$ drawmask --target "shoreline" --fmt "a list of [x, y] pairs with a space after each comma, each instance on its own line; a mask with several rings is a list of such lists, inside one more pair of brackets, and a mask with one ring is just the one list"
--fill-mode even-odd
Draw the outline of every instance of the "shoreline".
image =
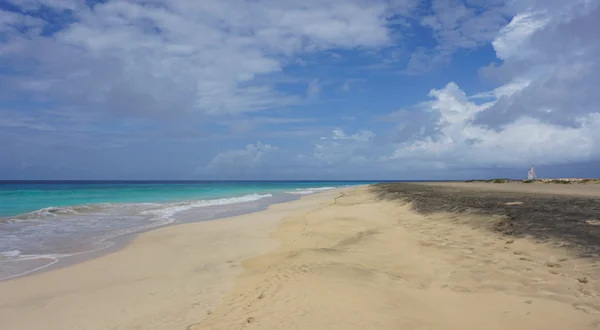
[[[267, 210], [272, 205], [296, 201], [302, 198], [302, 195], [290, 195], [285, 198], [277, 199], [269, 203], [265, 203], [260, 201], [248, 202], [227, 205], [227, 207], [234, 206], [248, 206], [248, 209], [238, 210], [226, 210], [201, 219], [196, 219], [198, 210], [193, 209], [184, 211], [179, 214], [174, 215], [174, 220], [169, 223], [150, 228], [142, 229], [108, 238], [102, 240], [97, 242], [105, 242], [109, 243], [107, 246], [87, 251], [75, 252], [73, 254], [59, 257], [35, 257], [28, 260], [40, 260], [45, 259], [54, 261], [49, 263], [16, 275], [0, 278], [0, 283], [58, 269], [72, 266], [84, 262], [98, 258], [108, 254], [114, 253], [124, 248], [133, 240], [145, 233], [173, 226], [183, 225], [193, 223], [199, 223], [250, 214]], [[218, 208], [223, 206], [216, 205], [207, 207], [207, 209], [214, 208]], [[331, 190], [344, 189], [342, 188], [337, 188]]]
[[[15, 329], [128, 329], [137, 327], [145, 329], [182, 329], [199, 315], [206, 315], [228, 290], [235, 278], [242, 270], [241, 261], [276, 247], [278, 243], [268, 235], [283, 218], [305, 210], [311, 210], [346, 188], [341, 188], [314, 194], [301, 196], [297, 200], [269, 205], [266, 210], [210, 221], [179, 224], [151, 230], [137, 235], [116, 251], [85, 261], [0, 282], [0, 328]], [[98, 324], [90, 324], [90, 320], [97, 320]], [[104, 315], [102, 320], [97, 319], [98, 315]]]
[[[305, 194], [309, 194], [340, 186], [336, 186], [340, 182], [291, 183], [277, 182], [272, 184], [252, 184], [240, 183], [217, 188], [208, 199], [188, 199], [186, 194], [181, 195], [185, 199], [156, 202], [91, 203], [57, 207], [32, 203], [42, 208], [28, 213], [24, 213], [11, 217], [0, 217], [0, 231], [2, 231], [0, 247], [0, 282], [70, 265], [116, 251], [139, 233], [183, 223], [205, 221], [264, 210], [271, 204], [296, 200]], [[22, 197], [17, 189], [16, 194], [10, 195], [10, 184], [7, 203], [2, 205], [3, 210], [12, 210], [9, 204], [26, 205], [27, 197]], [[186, 184], [182, 186], [153, 186], [150, 192], [162, 191], [180, 193], [189, 189]], [[97, 188], [106, 193], [116, 189], [107, 182], [99, 182], [92, 191]], [[90, 187], [73, 185], [74, 193], [80, 192], [84, 197], [90, 195]], [[60, 193], [64, 187], [53, 185], [41, 188]], [[22, 187], [26, 191], [37, 189], [37, 182], [34, 186]], [[191, 185], [191, 190], [205, 189], [204, 186]], [[61, 204], [46, 200], [49, 205]], [[148, 193], [147, 199], [153, 196]]]
[[[535, 210], [538, 199], [558, 204], [557, 215], [546, 219], [547, 223], [560, 222], [560, 214], [570, 215], [568, 202], [590, 199], [578, 196], [541, 194], [524, 191], [518, 193], [463, 188], [444, 183], [433, 188], [425, 184], [396, 183], [346, 188], [305, 196], [296, 201], [271, 205], [267, 210], [214, 221], [169, 226], [141, 234], [119, 251], [72, 266], [0, 283], [0, 329], [125, 329], [196, 330], [242, 328], [247, 330], [258, 329], [413, 329], [595, 329], [600, 322], [600, 255], [582, 255], [575, 245], [553, 245], [529, 235], [493, 230], [503, 217], [493, 205]], [[486, 212], [460, 208], [474, 201], [483, 205]], [[513, 220], [520, 225], [528, 218], [517, 212]], [[503, 205], [505, 196], [517, 204]], [[588, 204], [584, 212], [596, 212]]]

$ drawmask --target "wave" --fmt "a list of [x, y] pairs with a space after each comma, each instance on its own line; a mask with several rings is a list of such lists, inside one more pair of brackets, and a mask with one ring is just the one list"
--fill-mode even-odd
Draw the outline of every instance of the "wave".
[[[273, 196], [270, 194], [250, 194], [246, 196], [226, 198], [165, 203], [104, 203], [59, 207], [52, 206], [33, 211], [25, 214], [4, 219], [0, 219], [0, 222], [15, 222], [31, 220], [39, 220], [61, 216], [71, 216], [106, 211], [110, 209], [123, 209], [140, 210], [140, 213], [146, 215], [156, 215], [163, 218], [167, 218], [178, 212], [197, 207], [201, 207], [232, 204], [253, 201]], [[149, 208], [153, 209], [142, 211]]]
[[164, 219], [169, 219], [176, 213], [194, 208], [212, 206], [225, 205], [232, 204], [255, 201], [274, 196], [271, 194], [251, 194], [246, 196], [226, 198], [208, 200], [190, 201], [167, 204], [171, 206], [141, 212], [141, 214], [148, 215], [154, 215]]
[[136, 233], [167, 225], [175, 221], [174, 214], [195, 208], [250, 202], [274, 196], [270, 194], [250, 194], [245, 196], [225, 198], [178, 202], [160, 204], [152, 203], [118, 204], [95, 204], [65, 207], [49, 207], [26, 214], [13, 220], [26, 222], [60, 216], [81, 215], [85, 213], [92, 216], [97, 216], [100, 211], [104, 216], [118, 214], [122, 211], [137, 215], [144, 215], [148, 222], [129, 228], [124, 228], [110, 231], [100, 236], [94, 236], [94, 241], [90, 242], [90, 249], [66, 254], [23, 254], [18, 250], [0, 251], [0, 263], [11, 263], [29, 260], [44, 259], [48, 260], [46, 264], [3, 277], [0, 274], [0, 281], [18, 277], [50, 267], [63, 258], [99, 251], [114, 245], [113, 239], [120, 236]]
[[119, 204], [103, 203], [97, 204], [90, 204], [70, 206], [58, 207], [51, 206], [27, 213], [22, 215], [11, 217], [11, 220], [19, 221], [20, 220], [37, 220], [45, 218], [61, 216], [75, 215], [85, 213], [89, 213], [94, 212], [101, 211], [108, 208], [117, 206]]
[[21, 251], [17, 250], [10, 250], [8, 251], [0, 251], [0, 260], [4, 260], [17, 258], [18, 257], [21, 255]]
[[329, 190], [338, 188], [336, 187], [322, 187], [318, 188], [299, 188], [294, 191], [291, 191], [285, 192], [289, 194], [304, 195], [312, 194]]

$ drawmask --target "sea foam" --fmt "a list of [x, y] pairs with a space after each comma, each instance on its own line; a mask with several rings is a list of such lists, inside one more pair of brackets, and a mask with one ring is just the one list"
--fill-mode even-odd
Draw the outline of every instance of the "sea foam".
[[268, 193], [262, 194], [254, 193], [246, 196], [164, 203], [106, 203], [61, 207], [48, 207], [16, 217], [11, 217], [10, 221], [0, 222], [4, 231], [0, 231], [0, 265], [0, 280], [5, 280], [25, 275], [51, 266], [63, 258], [103, 250], [114, 245], [113, 239], [124, 235], [136, 233], [167, 225], [174, 222], [177, 213], [196, 208], [251, 202], [274, 196]]
[[329, 190], [334, 189], [336, 189], [336, 187], [322, 187], [318, 188], [299, 188], [294, 191], [291, 191], [285, 192], [289, 194], [304, 195], [312, 194]]

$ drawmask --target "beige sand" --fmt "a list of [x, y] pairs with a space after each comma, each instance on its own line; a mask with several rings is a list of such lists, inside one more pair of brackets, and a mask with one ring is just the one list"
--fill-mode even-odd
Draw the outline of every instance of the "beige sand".
[[311, 210], [332, 198], [333, 191], [321, 194], [309, 196], [299, 201], [275, 205], [266, 211], [227, 219], [164, 228], [142, 234], [126, 247], [118, 252], [75, 265], [18, 279], [0, 282], [0, 330], [68, 330], [72, 329], [85, 330], [140, 329], [181, 330], [203, 318], [224, 296], [241, 270], [240, 261], [277, 247], [278, 241], [269, 238], [269, 233], [274, 230], [282, 218]]
[[[413, 213], [408, 204], [377, 200], [366, 187], [311, 196], [299, 201], [275, 206], [264, 212], [205, 223], [171, 227], [144, 234], [123, 250], [85, 263], [0, 284], [0, 329], [308, 329], [512, 329], [594, 329], [600, 327], [599, 270], [594, 260], [583, 260], [564, 250], [538, 244], [525, 239], [509, 240], [471, 224], [475, 221], [490, 221], [444, 214], [426, 217]], [[236, 262], [247, 257], [242, 274]], [[273, 230], [272, 239], [266, 234]]]
[[235, 287], [217, 310], [192, 329], [428, 329], [594, 329], [600, 325], [598, 272], [595, 263], [577, 259], [565, 251], [535, 244], [524, 239], [512, 241], [464, 224], [480, 219], [459, 218], [442, 214], [432, 217], [424, 217], [411, 212], [409, 206], [394, 202], [379, 202], [364, 187], [344, 194], [326, 207], [286, 219], [273, 236], [283, 241], [283, 246], [265, 255], [244, 262], [245, 272], [237, 279]]

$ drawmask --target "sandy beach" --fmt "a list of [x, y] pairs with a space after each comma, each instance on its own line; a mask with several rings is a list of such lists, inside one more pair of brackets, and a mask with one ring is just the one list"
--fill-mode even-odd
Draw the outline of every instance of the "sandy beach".
[[437, 184], [388, 184], [331, 191], [305, 197], [298, 201], [273, 205], [266, 211], [220, 220], [169, 227], [142, 234], [120, 251], [79, 264], [0, 283], [0, 329], [345, 329], [600, 329], [600, 272], [599, 266], [600, 190], [583, 185], [510, 185], [441, 183]]

